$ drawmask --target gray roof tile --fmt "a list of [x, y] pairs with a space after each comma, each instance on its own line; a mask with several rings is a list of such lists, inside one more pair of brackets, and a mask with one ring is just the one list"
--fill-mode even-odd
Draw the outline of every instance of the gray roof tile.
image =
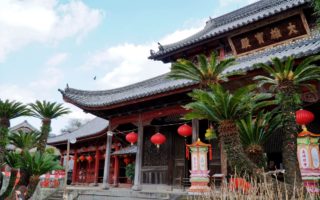
[[126, 147], [112, 153], [112, 155], [121, 155], [132, 154], [136, 154], [137, 150], [137, 146], [136, 145], [133, 145]]
[[[195, 82], [187, 80], [173, 80], [167, 78], [167, 74], [163, 74], [163, 75], [131, 85], [124, 87], [110, 90], [98, 91], [90, 91], [78, 90], [70, 88], [66, 88], [64, 91], [60, 90], [65, 98], [80, 106], [94, 107], [107, 106], [136, 99], [170, 91], [175, 89], [182, 88], [196, 84]], [[267, 63], [273, 57], [285, 58], [292, 55], [297, 58], [319, 53], [320, 51], [320, 37], [319, 33], [314, 33], [313, 35], [307, 38], [297, 40], [288, 44], [279, 45], [279, 46], [244, 56], [237, 59], [237, 64], [230, 68], [225, 73], [236, 71], [246, 71], [254, 69], [254, 64], [258, 62], [263, 62]]]
[[244, 7], [229, 13], [213, 19], [210, 19], [206, 24], [203, 30], [187, 38], [175, 43], [161, 46], [164, 48], [149, 57], [149, 58], [156, 59], [157, 56], [161, 56], [178, 49], [198, 42], [221, 34], [235, 29], [265, 18], [301, 5], [310, 2], [310, 0], [261, 0], [257, 2]]
[[67, 133], [60, 135], [48, 138], [48, 142], [46, 143], [51, 144], [61, 142], [65, 142], [69, 139], [74, 138], [80, 138], [96, 134], [106, 129], [107, 129], [109, 123], [107, 120], [100, 118], [97, 117], [95, 118], [84, 125], [78, 129], [70, 133]]

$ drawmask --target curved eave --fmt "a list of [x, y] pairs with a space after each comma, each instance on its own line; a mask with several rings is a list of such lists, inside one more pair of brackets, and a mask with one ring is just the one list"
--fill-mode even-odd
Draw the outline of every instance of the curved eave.
[[[80, 142], [87, 141], [98, 138], [102, 137], [107, 134], [107, 129], [104, 130], [97, 133], [92, 134], [92, 136], [90, 133], [90, 135], [77, 138], [77, 143]], [[64, 141], [53, 142], [51, 143], [49, 142], [46, 144], [54, 146], [65, 145], [67, 144], [67, 140], [62, 140]]]

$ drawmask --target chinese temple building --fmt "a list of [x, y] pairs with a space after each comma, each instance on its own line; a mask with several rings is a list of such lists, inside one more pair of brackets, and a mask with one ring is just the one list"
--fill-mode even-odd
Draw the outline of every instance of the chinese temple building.
[[[78, 140], [76, 144], [71, 145], [71, 151], [75, 161], [73, 171], [73, 184], [83, 183], [81, 170], [87, 174], [86, 183], [95, 183], [102, 182], [107, 189], [112, 184], [116, 186], [120, 183], [126, 181], [119, 178], [125, 164], [123, 159], [130, 156], [130, 160], [135, 166], [135, 175], [133, 183], [133, 190], [140, 190], [146, 185], [162, 185], [171, 188], [180, 188], [186, 185], [189, 177], [190, 161], [186, 161], [185, 154], [185, 140], [177, 132], [178, 127], [185, 123], [192, 127], [192, 136], [185, 139], [188, 144], [195, 142], [199, 138], [205, 142], [205, 133], [209, 125], [208, 121], [202, 120], [183, 121], [181, 117], [188, 112], [182, 106], [191, 101], [187, 93], [198, 87], [198, 83], [187, 80], [176, 80], [168, 79], [167, 74], [165, 74], [137, 83], [116, 89], [96, 91], [86, 91], [67, 87], [60, 91], [65, 101], [79, 107], [85, 112], [90, 113], [98, 117], [80, 129], [72, 133]], [[224, 73], [238, 71], [246, 72], [246, 75], [233, 77], [224, 85], [230, 89], [235, 89], [251, 83], [253, 77], [264, 72], [253, 65], [260, 62], [267, 63], [273, 56], [281, 59], [291, 56], [300, 59], [320, 53], [320, 35], [316, 27], [316, 22], [311, 5], [309, 0], [262, 0], [224, 15], [207, 21], [205, 27], [199, 32], [185, 39], [169, 45], [159, 45], [159, 51], [150, 50], [150, 59], [167, 63], [175, 62], [178, 58], [194, 59], [197, 54], [203, 53], [209, 55], [210, 51], [217, 51], [221, 59], [235, 56], [237, 64]], [[206, 142], [211, 144], [212, 158], [207, 164], [211, 176], [218, 174], [227, 175], [227, 161], [225, 156], [220, 150], [220, 146], [217, 138]], [[281, 169], [281, 134], [274, 133], [265, 146], [269, 163], [273, 162], [277, 167]], [[304, 102], [312, 109], [316, 116], [316, 120], [309, 126], [314, 133], [320, 129], [316, 125], [319, 120], [320, 112], [316, 105], [318, 96], [306, 92], [303, 96]], [[49, 144], [54, 145], [61, 150], [63, 156], [65, 152], [68, 134], [49, 138]], [[160, 133], [165, 137], [165, 141], [158, 148], [149, 139], [156, 133]], [[132, 147], [125, 139], [126, 135], [133, 131], [138, 134], [136, 146]], [[77, 161], [82, 155], [84, 160]]]

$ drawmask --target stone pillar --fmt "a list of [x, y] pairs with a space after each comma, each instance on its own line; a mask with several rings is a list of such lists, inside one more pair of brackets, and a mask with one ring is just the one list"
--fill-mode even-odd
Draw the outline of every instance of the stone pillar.
[[143, 138], [143, 125], [141, 117], [141, 113], [139, 116], [138, 127], [138, 135], [137, 150], [135, 164], [135, 169], [134, 184], [132, 188], [132, 190], [138, 191], [142, 189], [141, 182], [141, 177], [142, 173], [141, 172], [142, 164]]
[[98, 147], [96, 147], [95, 163], [94, 179], [94, 185], [97, 186], [98, 184], [99, 169], [100, 157], [100, 153]]
[[[114, 187], [118, 187], [119, 177], [119, 160], [118, 156], [115, 155], [114, 158], [114, 172], [113, 181], [113, 185]], [[116, 143], [115, 151], [119, 150], [119, 147]]]
[[109, 189], [109, 183], [110, 165], [110, 158], [112, 142], [112, 138], [113, 134], [110, 127], [111, 127], [111, 124], [109, 124], [109, 129], [107, 135], [106, 151], [105, 162], [104, 170], [103, 183], [103, 189]]
[[196, 142], [198, 140], [199, 136], [199, 120], [197, 119], [192, 119], [192, 142]]
[[78, 162], [77, 164], [78, 157], [77, 150], [75, 150], [74, 159], [73, 157], [74, 161], [74, 162], [72, 174], [72, 185], [75, 185], [77, 181], [77, 166]]

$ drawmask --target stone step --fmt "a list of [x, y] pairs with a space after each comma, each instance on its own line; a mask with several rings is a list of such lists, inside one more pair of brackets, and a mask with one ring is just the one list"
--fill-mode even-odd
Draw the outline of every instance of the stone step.
[[48, 200], [62, 200], [63, 198], [63, 190], [58, 190], [55, 192], [46, 199]]

